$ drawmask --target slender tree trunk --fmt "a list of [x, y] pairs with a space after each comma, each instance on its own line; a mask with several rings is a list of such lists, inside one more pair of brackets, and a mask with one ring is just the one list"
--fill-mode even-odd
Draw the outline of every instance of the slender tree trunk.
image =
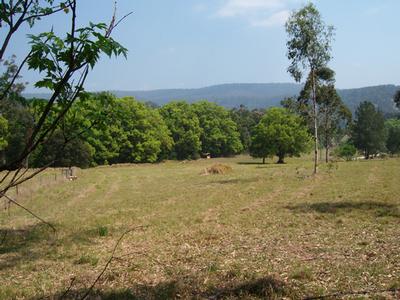
[[318, 168], [318, 128], [317, 109], [316, 92], [315, 71], [316, 70], [312, 70], [312, 96], [313, 108], [314, 128], [314, 174], [317, 174]]
[[285, 155], [280, 153], [279, 155], [278, 153], [278, 159], [277, 163], [280, 164], [284, 164], [284, 161]]
[[325, 147], [325, 158], [327, 164], [329, 161], [329, 151], [330, 137], [328, 129], [328, 111], [326, 108], [325, 113]]
[[263, 157], [263, 159], [262, 163], [265, 164], [265, 157]]
[[326, 147], [325, 151], [326, 153], [325, 152], [326, 163], [330, 162], [329, 161], [329, 148], [327, 144]]

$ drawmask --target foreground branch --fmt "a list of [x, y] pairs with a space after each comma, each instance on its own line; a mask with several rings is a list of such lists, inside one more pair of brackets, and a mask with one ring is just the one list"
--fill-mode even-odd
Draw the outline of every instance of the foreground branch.
[[12, 203], [26, 211], [33, 216], [39, 220], [43, 223], [49, 226], [54, 232], [54, 233], [56, 232], [56, 228], [51, 224], [43, 219], [27, 208], [20, 204], [15, 200], [8, 196], [9, 195], [4, 194], [3, 196], [7, 199]]
[[111, 255], [109, 259], [105, 265], [103, 269], [92, 284], [86, 293], [80, 299], [80, 300], [84, 300], [85, 299], [89, 296], [92, 291], [94, 287], [103, 275], [111, 263], [115, 256], [114, 257], [117, 248], [125, 236], [126, 235], [138, 229], [148, 227], [148, 226], [141, 225], [130, 229], [124, 232], [120, 237], [115, 245]]

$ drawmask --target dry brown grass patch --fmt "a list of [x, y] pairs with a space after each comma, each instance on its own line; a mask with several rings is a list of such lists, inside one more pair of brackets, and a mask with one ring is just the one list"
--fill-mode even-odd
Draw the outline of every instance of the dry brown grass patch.
[[210, 167], [205, 168], [203, 173], [201, 174], [206, 175], [222, 175], [230, 172], [233, 170], [230, 166], [219, 163], [215, 164]]

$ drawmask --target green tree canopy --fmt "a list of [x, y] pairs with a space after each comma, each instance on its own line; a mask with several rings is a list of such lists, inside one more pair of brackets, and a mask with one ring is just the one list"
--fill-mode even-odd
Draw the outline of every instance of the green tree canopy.
[[158, 111], [150, 108], [144, 104], [137, 101], [131, 97], [118, 99], [116, 103], [116, 111], [115, 115], [118, 119], [121, 127], [124, 134], [118, 138], [121, 147], [118, 159], [119, 162], [130, 162], [134, 163], [153, 162], [166, 158], [173, 146], [173, 141], [167, 126]]
[[386, 121], [385, 125], [387, 129], [388, 135], [387, 141], [386, 144], [387, 150], [392, 154], [399, 154], [400, 152], [400, 119], [390, 119]]
[[240, 105], [240, 108], [235, 108], [230, 111], [231, 118], [235, 122], [238, 129], [240, 135], [240, 139], [244, 149], [244, 151], [249, 151], [250, 146], [251, 142], [251, 133], [254, 128], [259, 122], [265, 111], [260, 109], [256, 109], [250, 110], [244, 105]]
[[[10, 164], [18, 159], [26, 146], [30, 134], [34, 125], [33, 117], [28, 106], [14, 98], [3, 99], [0, 104], [0, 110], [3, 118], [7, 119], [8, 125], [8, 130], [10, 134], [8, 136], [7, 145], [4, 150], [4, 160], [1, 164]], [[27, 158], [22, 164], [26, 165]]]
[[254, 130], [250, 152], [253, 157], [259, 157], [263, 158], [274, 155], [278, 156], [278, 163], [284, 163], [284, 158], [288, 156], [297, 156], [308, 151], [309, 149], [311, 138], [306, 127], [300, 117], [289, 112], [283, 108], [272, 108], [268, 110]]
[[85, 100], [78, 99], [78, 101], [67, 115], [66, 121], [68, 125], [67, 130], [70, 136], [76, 136], [81, 134], [84, 140], [89, 144], [92, 149], [92, 165], [99, 165], [107, 164], [119, 157], [120, 145], [120, 137], [125, 135], [121, 125], [120, 119], [116, 115], [116, 106], [117, 100], [115, 96], [109, 93], [104, 93], [90, 94]]
[[36, 167], [52, 166], [57, 167], [69, 167], [76, 166], [82, 168], [86, 168], [91, 165], [92, 157], [92, 148], [80, 137], [76, 137], [67, 143], [66, 142], [67, 137], [66, 137], [61, 129], [57, 129], [49, 138], [48, 144], [44, 147], [38, 147], [36, 151], [34, 152], [30, 161], [31, 166]]
[[184, 159], [193, 159], [198, 157], [201, 150], [201, 143], [200, 139], [201, 135], [201, 130], [198, 117], [194, 111], [193, 107], [186, 102], [182, 101], [175, 101], [167, 104], [160, 109], [160, 112], [172, 136], [174, 142], [174, 146], [172, 151], [170, 157], [181, 160]]
[[375, 108], [375, 106], [370, 102], [365, 101], [360, 104], [356, 111], [355, 116], [355, 121], [354, 125], [352, 129], [352, 140], [355, 146], [361, 151], [363, 151], [366, 159], [370, 158], [370, 156], [386, 150], [386, 146], [387, 132], [385, 126], [385, 122], [383, 114]]
[[320, 134], [319, 138], [320, 142], [325, 148], [326, 153], [325, 158], [327, 163], [329, 160], [329, 150], [334, 144], [335, 137], [339, 138], [343, 136], [342, 129], [351, 124], [352, 116], [351, 112], [341, 99], [332, 83], [327, 85], [323, 85], [318, 88], [317, 95], [317, 100], [319, 104], [319, 129]]
[[212, 156], [230, 156], [241, 152], [243, 148], [242, 144], [240, 140], [240, 136], [235, 123], [231, 118], [228, 111], [224, 108], [208, 101], [201, 101], [193, 104], [193, 108], [199, 120], [201, 129], [201, 133], [202, 153], [211, 153]]
[[8, 142], [9, 141], [7, 141], [9, 133], [8, 128], [8, 121], [4, 118], [1, 115], [0, 118], [0, 151], [3, 151], [6, 146], [7, 148]]

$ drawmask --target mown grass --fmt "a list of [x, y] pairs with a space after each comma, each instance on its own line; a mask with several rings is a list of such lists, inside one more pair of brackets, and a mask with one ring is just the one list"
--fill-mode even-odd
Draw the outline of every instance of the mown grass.
[[[273, 299], [290, 298], [294, 299], [346, 291], [384, 290], [400, 286], [400, 202], [399, 195], [400, 159], [377, 160], [339, 163], [335, 166], [322, 165], [318, 176], [311, 177], [311, 162], [308, 158], [290, 159], [286, 165], [263, 164], [244, 156], [234, 158], [180, 162], [168, 162], [156, 165], [134, 165], [81, 170], [76, 181], [39, 185], [32, 194], [19, 194], [19, 201], [56, 226], [57, 234], [16, 207], [0, 213], [0, 299], [22, 298], [43, 299], [58, 298], [64, 294], [74, 277], [74, 283], [65, 298], [73, 298], [83, 294], [104, 267], [119, 237], [128, 229], [143, 226], [126, 235], [116, 251], [116, 257], [96, 286], [90, 297], [109, 299], [166, 299], [170, 298], [221, 299]], [[224, 175], [204, 175], [204, 169], [217, 162], [230, 166], [232, 171]], [[392, 293], [372, 293], [371, 297], [389, 299], [397, 297]]]

